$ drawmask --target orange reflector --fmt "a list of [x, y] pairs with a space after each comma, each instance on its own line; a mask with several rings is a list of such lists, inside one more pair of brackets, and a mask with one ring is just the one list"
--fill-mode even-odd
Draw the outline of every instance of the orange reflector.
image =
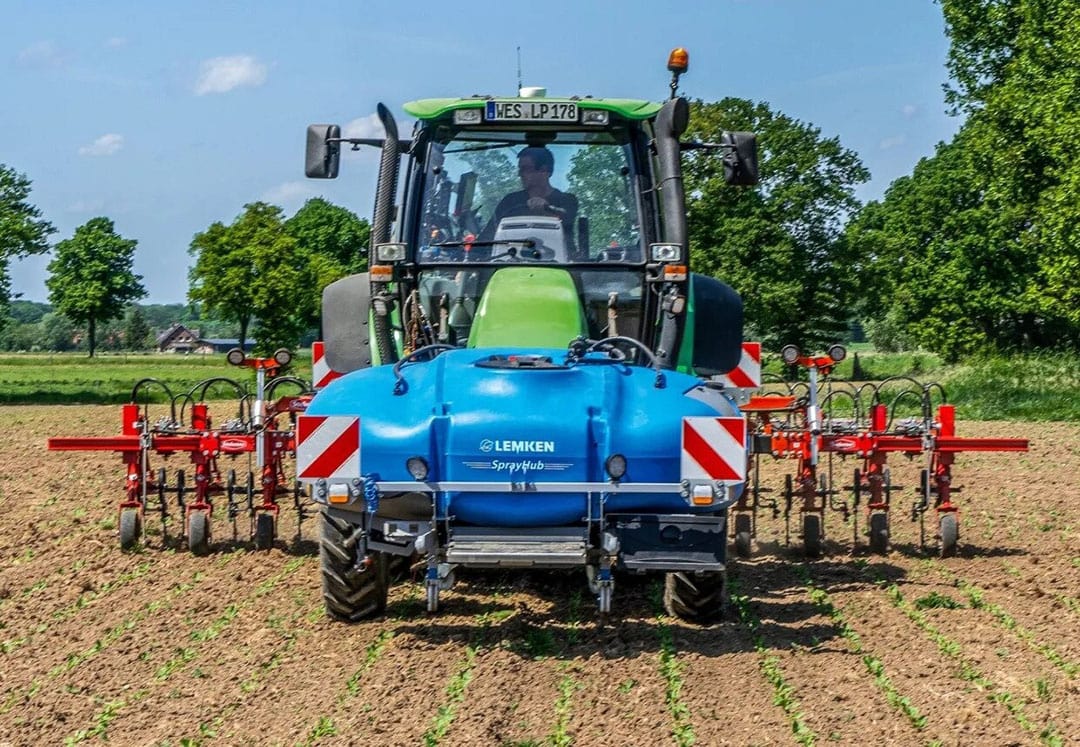
[[687, 279], [687, 267], [684, 265], [668, 265], [664, 267], [664, 280], [671, 281], [683, 281]]
[[685, 48], [677, 47], [670, 52], [667, 68], [670, 72], [685, 73], [688, 68], [688, 61], [689, 57], [688, 52]]
[[692, 501], [693, 505], [705, 506], [713, 504], [713, 493], [712, 488], [708, 485], [698, 485], [693, 488]]
[[374, 265], [369, 268], [369, 276], [372, 281], [385, 282], [393, 281], [393, 267], [389, 265]]
[[344, 493], [331, 493], [328, 497], [329, 503], [337, 504], [341, 504], [348, 503], [350, 498], [348, 492]]

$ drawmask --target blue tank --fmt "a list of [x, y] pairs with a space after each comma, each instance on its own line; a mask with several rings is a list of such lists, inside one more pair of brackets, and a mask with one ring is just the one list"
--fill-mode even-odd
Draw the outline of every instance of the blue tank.
[[[665, 370], [660, 388], [654, 369], [599, 360], [564, 366], [566, 349], [461, 349], [444, 352], [432, 361], [403, 365], [400, 382], [390, 365], [355, 371], [333, 382], [316, 396], [306, 412], [311, 415], [347, 415], [361, 418], [361, 472], [380, 481], [412, 481], [405, 460], [422, 456], [430, 467], [428, 482], [517, 483], [608, 483], [604, 464], [613, 453], [625, 456], [628, 467], [622, 483], [678, 483], [680, 479], [680, 441], [683, 416], [739, 415], [733, 403], [718, 391], [705, 388], [699, 378]], [[436, 495], [438, 515], [453, 517], [456, 523], [501, 527], [580, 525], [589, 513], [587, 493], [470, 492], [448, 491]], [[716, 513], [720, 506], [693, 508], [678, 493], [610, 493], [605, 504], [604, 513]]]

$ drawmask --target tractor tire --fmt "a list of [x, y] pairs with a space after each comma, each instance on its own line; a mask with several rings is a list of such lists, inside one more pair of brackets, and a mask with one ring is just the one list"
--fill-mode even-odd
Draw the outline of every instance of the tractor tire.
[[671, 615], [691, 622], [706, 625], [723, 619], [726, 611], [727, 596], [726, 573], [721, 571], [698, 574], [683, 572], [670, 572], [666, 574], [663, 602], [666, 612]]
[[257, 550], [268, 550], [272, 548], [276, 534], [275, 519], [274, 514], [264, 511], [257, 513], [255, 525], [255, 545]]
[[370, 554], [373, 562], [369, 567], [357, 567], [354, 549], [346, 544], [354, 530], [353, 525], [346, 521], [334, 518], [323, 513], [320, 541], [320, 566], [324, 604], [328, 616], [342, 622], [355, 622], [381, 614], [386, 608], [389, 585], [389, 564], [385, 553], [374, 552]]
[[135, 508], [126, 508], [121, 511], [119, 522], [119, 532], [120, 546], [122, 551], [130, 551], [136, 548], [139, 542], [142, 531], [142, 523], [140, 511]]
[[735, 540], [735, 544], [736, 554], [742, 558], [749, 558], [751, 554], [751, 528], [752, 524], [750, 515], [743, 513], [739, 513], [734, 516]]
[[956, 556], [958, 538], [959, 534], [958, 529], [958, 519], [956, 513], [951, 512], [941, 514], [939, 521], [940, 545], [940, 556], [943, 558]]
[[883, 511], [876, 511], [870, 514], [869, 521], [869, 543], [871, 554], [884, 555], [888, 553], [889, 533], [889, 514]]
[[204, 510], [191, 511], [188, 521], [187, 532], [189, 549], [194, 556], [207, 556], [210, 551], [210, 521], [209, 514]]
[[803, 516], [803, 531], [804, 551], [806, 556], [810, 558], [817, 558], [821, 556], [822, 552], [822, 537], [821, 518], [820, 514], [807, 512]]

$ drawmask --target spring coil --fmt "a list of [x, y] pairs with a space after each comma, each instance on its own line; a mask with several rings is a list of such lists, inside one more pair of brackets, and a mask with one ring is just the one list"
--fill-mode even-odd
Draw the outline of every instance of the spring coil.
[[364, 500], [366, 509], [369, 514], [374, 514], [378, 510], [379, 498], [379, 492], [376, 485], [378, 478], [378, 474], [370, 474], [366, 475], [362, 475]]

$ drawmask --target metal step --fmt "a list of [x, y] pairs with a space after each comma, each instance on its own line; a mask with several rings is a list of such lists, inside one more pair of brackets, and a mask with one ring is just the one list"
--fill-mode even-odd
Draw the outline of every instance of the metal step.
[[457, 527], [452, 530], [447, 549], [447, 563], [477, 567], [540, 567], [545, 568], [578, 567], [585, 565], [587, 544], [587, 529], [579, 527], [509, 528], [471, 527]]

